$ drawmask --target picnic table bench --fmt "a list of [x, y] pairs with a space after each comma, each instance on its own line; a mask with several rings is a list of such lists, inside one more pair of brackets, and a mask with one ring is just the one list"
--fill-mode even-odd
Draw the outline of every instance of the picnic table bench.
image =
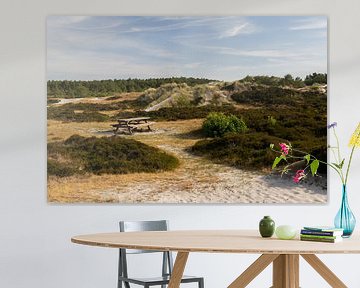
[[119, 130], [120, 130], [124, 132], [126, 131], [131, 134], [135, 131], [140, 132], [138, 131], [143, 131], [143, 127], [147, 127], [147, 131], [152, 131], [151, 126], [151, 125], [155, 123], [156, 122], [150, 122], [150, 117], [137, 117], [135, 118], [129, 118], [117, 119], [118, 123], [110, 125], [114, 128], [114, 132], [116, 135]]

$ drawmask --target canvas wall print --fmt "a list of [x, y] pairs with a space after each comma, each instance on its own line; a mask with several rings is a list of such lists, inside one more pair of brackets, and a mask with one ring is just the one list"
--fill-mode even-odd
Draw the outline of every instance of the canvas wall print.
[[[312, 203], [327, 203], [327, 168], [321, 165], [314, 178], [306, 158], [300, 157], [296, 163], [284, 170], [285, 159], [273, 169], [274, 159], [288, 147], [309, 152], [321, 161], [327, 158], [327, 18], [323, 16], [200, 16], [194, 17], [176, 16], [48, 16], [47, 21], [47, 177], [48, 201], [58, 203]], [[298, 179], [302, 170], [308, 177], [299, 183]]]

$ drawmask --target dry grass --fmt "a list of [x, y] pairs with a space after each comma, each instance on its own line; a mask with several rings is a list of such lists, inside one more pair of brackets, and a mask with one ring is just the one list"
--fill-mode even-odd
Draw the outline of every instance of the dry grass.
[[64, 140], [75, 134], [86, 137], [98, 136], [99, 137], [104, 136], [104, 133], [111, 133], [112, 130], [110, 125], [114, 122], [64, 122], [52, 120], [48, 120], [47, 127], [48, 133], [48, 142], [58, 141], [60, 140]]
[[[180, 167], [174, 171], [159, 173], [138, 173], [122, 175], [100, 175], [74, 176], [66, 178], [49, 177], [48, 184], [48, 197], [50, 202], [101, 202], [105, 200], [107, 202], [117, 202], [117, 199], [98, 199], [96, 195], [96, 191], [113, 189], [114, 188], [119, 191], [136, 186], [140, 182], [155, 183], [164, 184], [164, 189], [166, 188], [166, 184], [172, 181], [176, 181], [179, 188], [185, 189], [193, 186], [192, 181], [189, 182], [183, 181], [184, 176], [194, 170], [200, 170], [201, 166], [207, 161], [197, 157], [195, 163], [186, 158], [192, 158], [184, 150], [194, 144], [199, 139], [179, 137], [179, 135], [188, 133], [201, 127], [202, 120], [192, 120], [168, 122], [157, 122], [154, 127], [156, 131], [148, 133], [138, 133], [134, 135], [122, 135], [117, 137], [125, 137], [134, 139], [142, 142], [148, 145], [160, 148], [180, 158]], [[107, 131], [111, 123], [62, 123], [58, 121], [48, 121], [48, 134], [49, 142], [56, 137], [56, 140], [64, 140], [74, 134], [78, 134], [85, 137], [95, 136], [102, 137], [104, 133], [94, 133], [94, 131]], [[206, 183], [212, 180], [206, 177], [199, 177], [198, 181]], [[112, 135], [112, 133], [108, 131], [108, 135]]]
[[[66, 178], [48, 177], [48, 198], [49, 202], [74, 203], [78, 202], [85, 203], [220, 203], [312, 203], [317, 202], [321, 203], [326, 201], [326, 192], [299, 186], [293, 187], [288, 179], [284, 180], [267, 178], [263, 173], [248, 172], [219, 164], [215, 164], [207, 160], [188, 153], [186, 149], [199, 140], [195, 134], [188, 133], [199, 129], [203, 123], [201, 119], [192, 120], [157, 122], [154, 126], [155, 131], [147, 133], [137, 133], [133, 135], [120, 135], [116, 137], [131, 138], [161, 149], [173, 154], [180, 160], [180, 166], [174, 171], [155, 173], [137, 173], [121, 175], [90, 175], [74, 176]], [[78, 134], [85, 137], [96, 136], [113, 135], [110, 126], [111, 122], [97, 123], [64, 123], [57, 121], [48, 121], [48, 141], [63, 140], [74, 134]]]

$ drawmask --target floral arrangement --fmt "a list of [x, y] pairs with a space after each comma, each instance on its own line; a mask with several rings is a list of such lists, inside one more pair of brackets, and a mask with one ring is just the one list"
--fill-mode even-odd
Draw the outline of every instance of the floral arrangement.
[[284, 161], [287, 163], [282, 170], [282, 174], [288, 173], [294, 164], [300, 161], [304, 161], [305, 168], [296, 171], [295, 175], [293, 177], [293, 182], [298, 183], [305, 178], [311, 173], [312, 177], [316, 175], [320, 164], [323, 164], [329, 166], [337, 172], [344, 186], [346, 186], [348, 180], [349, 172], [354, 152], [356, 147], [360, 148], [360, 121], [349, 142], [349, 145], [352, 149], [346, 167], [346, 172], [344, 172], [344, 167], [346, 160], [341, 155], [339, 140], [336, 131], [337, 122], [335, 122], [327, 126], [334, 134], [336, 141], [336, 146], [327, 146], [332, 151], [335, 162], [330, 163], [319, 160], [315, 156], [292, 147], [291, 143], [279, 143], [279, 150], [274, 150], [274, 143], [269, 146], [274, 151], [280, 154], [280, 156], [276, 157], [271, 168], [275, 169], [280, 162]]

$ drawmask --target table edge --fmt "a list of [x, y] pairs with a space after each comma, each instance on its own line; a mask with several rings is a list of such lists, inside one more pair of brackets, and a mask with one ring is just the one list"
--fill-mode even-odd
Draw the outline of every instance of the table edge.
[[[205, 248], [185, 248], [166, 246], [139, 245], [137, 244], [118, 244], [101, 242], [86, 240], [82, 240], [75, 238], [77, 237], [86, 236], [84, 235], [79, 235], [71, 238], [71, 242], [75, 244], [97, 247], [105, 248], [130, 249], [160, 251], [182, 252], [197, 253], [208, 253], [243, 254], [292, 254], [296, 255], [309, 254], [360, 254], [360, 249], [355, 251], [347, 250], [338, 251], [320, 250], [315, 251], [305, 250], [277, 250], [272, 251], [259, 249], [223, 249], [215, 248], [217, 249]], [[330, 245], [336, 245], [336, 243], [324, 243]]]

